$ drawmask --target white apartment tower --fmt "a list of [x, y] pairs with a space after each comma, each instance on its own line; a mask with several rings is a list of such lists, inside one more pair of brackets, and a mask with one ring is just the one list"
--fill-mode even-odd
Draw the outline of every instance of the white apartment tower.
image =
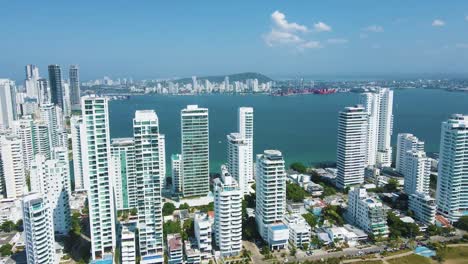
[[137, 208], [137, 197], [138, 191], [135, 170], [135, 146], [133, 138], [114, 138], [111, 142], [111, 157], [110, 168], [112, 172], [114, 185], [115, 197], [115, 203], [118, 210]]
[[[238, 133], [232, 133], [227, 136], [227, 141], [228, 145], [227, 150], [227, 168], [231, 175], [237, 182], [243, 194], [249, 194], [249, 188], [248, 184], [251, 173], [249, 165], [249, 145], [248, 146], [247, 140]], [[250, 164], [252, 164], [251, 160]]]
[[52, 150], [51, 145], [49, 141], [49, 135], [48, 126], [41, 120], [38, 120], [34, 121], [34, 153], [37, 154], [41, 154], [45, 156], [47, 157], [45, 158], [50, 158], [51, 148]]
[[337, 160], [337, 172], [336, 183], [337, 187], [343, 189], [349, 186], [364, 183], [364, 172], [366, 165], [367, 139], [367, 132], [368, 128], [367, 115], [364, 108], [359, 105], [352, 107], [347, 107], [339, 113], [338, 121]]
[[424, 151], [424, 142], [420, 140], [415, 136], [413, 134], [405, 133], [398, 133], [397, 144], [396, 165], [396, 169], [400, 174], [404, 174], [404, 169], [406, 157], [406, 153], [409, 151]]
[[53, 264], [57, 263], [55, 253], [54, 230], [52, 218], [52, 210], [41, 195], [37, 193], [30, 193], [24, 197], [22, 201], [23, 215], [23, 222], [25, 239], [27, 263], [48, 264]]
[[256, 164], [256, 207], [255, 216], [259, 232], [262, 237], [265, 241], [268, 241], [268, 229], [270, 225], [280, 223], [283, 221], [286, 210], [286, 182], [285, 163], [281, 152], [277, 150], [265, 150], [263, 154], [257, 155]]
[[173, 193], [181, 193], [182, 189], [182, 185], [181, 168], [181, 163], [182, 159], [181, 154], [173, 154], [171, 157], [171, 171]]
[[3, 172], [4, 182], [4, 196], [7, 198], [20, 198], [23, 194], [23, 192], [26, 186], [26, 173], [24, 164], [23, 159], [23, 151], [21, 139], [15, 136], [2, 136], [0, 139], [1, 159]]
[[440, 148], [439, 155], [439, 163], [437, 187], [437, 211], [451, 222], [456, 222], [462, 216], [468, 214], [468, 186], [467, 188], [468, 176], [468, 115], [455, 114], [449, 119], [442, 123]]
[[387, 224], [387, 220], [386, 213], [381, 202], [375, 198], [368, 195], [366, 189], [362, 188], [353, 188], [349, 191], [348, 198], [348, 206], [347, 213], [348, 219], [360, 228], [364, 230], [366, 233], [371, 234], [376, 237], [387, 237], [389, 232]]
[[392, 162], [391, 136], [393, 131], [393, 91], [387, 88], [376, 88], [375, 91], [365, 93], [361, 95], [361, 103], [364, 107], [368, 117], [367, 140], [367, 146], [366, 165], [369, 166], [390, 167]]
[[255, 180], [253, 176], [254, 169], [253, 164], [253, 147], [254, 125], [254, 111], [252, 107], [240, 107], [238, 111], [238, 129], [239, 133], [245, 140], [248, 146], [247, 151], [246, 165], [247, 169], [247, 176], [248, 182], [252, 182]]
[[3, 129], [10, 128], [13, 122], [16, 118], [16, 92], [14, 82], [8, 79], [0, 79], [0, 130]]
[[138, 226], [139, 232], [139, 247], [142, 263], [163, 263], [164, 259], [162, 204], [161, 187], [162, 177], [160, 169], [159, 146], [159, 127], [158, 118], [154, 110], [142, 110], [136, 112], [133, 121], [133, 126], [135, 150], [135, 161], [137, 185], [138, 192], [137, 193]]
[[215, 194], [214, 201], [215, 218], [214, 223], [214, 231], [216, 244], [220, 248], [221, 256], [225, 257], [230, 256], [238, 256], [242, 248], [242, 199], [243, 195], [242, 191], [234, 178], [230, 175], [226, 166], [222, 164], [221, 169], [221, 177], [214, 180], [214, 190]]
[[34, 128], [33, 121], [30, 116], [17, 120], [13, 121], [13, 130], [14, 134], [18, 136], [21, 140], [22, 144], [23, 156], [23, 161], [25, 169], [29, 170], [30, 166], [35, 154], [34, 147]]
[[70, 214], [69, 195], [69, 175], [68, 164], [57, 159], [52, 159], [46, 160], [45, 156], [41, 155], [36, 155], [34, 161], [32, 162], [30, 174], [31, 188], [31, 192], [36, 192], [41, 194], [45, 203], [49, 206], [52, 211], [54, 228], [54, 231], [62, 235], [67, 235], [69, 231], [71, 223]]
[[72, 154], [73, 160], [74, 178], [75, 190], [85, 190], [86, 188], [84, 182], [83, 173], [83, 169], [81, 143], [81, 129], [83, 125], [81, 116], [73, 115], [70, 119], [70, 125], [72, 145]]
[[166, 159], [165, 140], [165, 135], [163, 134], [159, 134], [159, 150], [160, 168], [161, 180], [162, 188], [165, 188], [166, 186]]
[[38, 81], [40, 77], [39, 74], [39, 70], [37, 66], [29, 64], [30, 65], [26, 65], [25, 70], [26, 76], [25, 83], [26, 93], [28, 97], [33, 98], [39, 98], [39, 96]]
[[61, 146], [59, 135], [59, 130], [63, 129], [63, 121], [62, 110], [57, 106], [53, 104], [43, 104], [40, 108], [40, 117], [43, 122], [48, 126], [49, 138], [51, 148]]
[[195, 196], [206, 195], [209, 191], [209, 129], [208, 108], [200, 108], [196, 105], [189, 105], [181, 111], [181, 132], [182, 162], [181, 166], [182, 178], [182, 190], [183, 196]]
[[83, 170], [83, 175], [88, 194], [89, 213], [91, 240], [91, 246], [92, 260], [101, 259], [106, 255], [112, 254], [115, 249], [116, 238], [115, 219], [115, 208], [111, 177], [109, 173], [110, 145], [108, 111], [108, 99], [101, 97], [86, 96], [82, 98], [82, 109], [83, 121], [81, 135]]
[[418, 151], [414, 150], [412, 151], [407, 151], [405, 160], [404, 173], [404, 191], [409, 195], [416, 193], [422, 193], [429, 194], [430, 171], [431, 167], [431, 161], [426, 155], [425, 151]]

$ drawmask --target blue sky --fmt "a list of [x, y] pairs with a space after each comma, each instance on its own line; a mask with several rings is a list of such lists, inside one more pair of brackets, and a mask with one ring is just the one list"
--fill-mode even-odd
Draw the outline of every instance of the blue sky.
[[310, 1], [72, 1], [3, 1], [0, 28], [2, 35], [0, 42], [0, 77], [7, 77], [19, 80], [23, 78], [24, 65], [30, 63], [40, 65], [41, 75], [46, 76], [46, 65], [54, 63], [67, 67], [71, 64], [80, 64], [82, 79], [96, 78], [106, 75], [113, 77], [151, 78], [232, 73], [248, 71], [256, 71], [272, 76], [333, 76], [386, 75], [430, 73], [468, 73], [468, 1], [459, 0], [443, 1], [333, 1]]

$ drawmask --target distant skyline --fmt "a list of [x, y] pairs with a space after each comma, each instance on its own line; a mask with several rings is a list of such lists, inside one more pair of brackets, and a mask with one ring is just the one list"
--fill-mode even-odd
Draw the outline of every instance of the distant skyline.
[[353, 76], [409, 76], [418, 74], [444, 76], [468, 76], [468, 1], [459, 0], [449, 1], [344, 1], [333, 0], [325, 2], [309, 1], [282, 2], [262, 1], [238, 1], [234, 2], [202, 1], [174, 1], [170, 2], [146, 1], [136, 3], [123, 1], [82, 1], [78, 2], [50, 1], [9, 1], [2, 3], [1, 41], [0, 78], [10, 78], [20, 81], [24, 79], [24, 65], [35, 64], [39, 66], [41, 76], [47, 77], [47, 64], [60, 64], [65, 78], [69, 65], [79, 64], [82, 81], [107, 76], [112, 78], [123, 77], [146, 79], [230, 74], [244, 72], [258, 72], [274, 78], [308, 76]]

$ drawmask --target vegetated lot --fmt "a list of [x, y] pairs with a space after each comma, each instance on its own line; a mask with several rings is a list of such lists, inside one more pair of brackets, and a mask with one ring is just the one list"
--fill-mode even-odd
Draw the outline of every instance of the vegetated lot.
[[468, 263], [468, 246], [463, 246], [465, 247], [447, 247], [445, 250], [445, 254], [444, 258], [445, 260], [444, 264], [463, 264]]
[[429, 264], [434, 263], [431, 259], [421, 256], [414, 254], [406, 256], [403, 257], [387, 260], [388, 263], [393, 264]]

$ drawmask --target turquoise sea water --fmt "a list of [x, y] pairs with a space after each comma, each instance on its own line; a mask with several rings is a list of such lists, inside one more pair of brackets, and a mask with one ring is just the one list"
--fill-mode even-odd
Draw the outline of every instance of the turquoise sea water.
[[[210, 135], [210, 166], [212, 171], [219, 171], [219, 166], [226, 161], [226, 134], [237, 131], [237, 108], [241, 106], [254, 106], [254, 153], [260, 153], [265, 149], [277, 149], [282, 151], [287, 162], [300, 161], [308, 164], [326, 161], [334, 161], [336, 154], [336, 141], [337, 119], [338, 113], [343, 107], [358, 104], [358, 94], [352, 93], [342, 93], [330, 95], [306, 95], [282, 97], [276, 97], [264, 95], [248, 95], [244, 96], [226, 95], [178, 96], [133, 96], [127, 101], [110, 101], [110, 127], [111, 137], [132, 137], [132, 121], [135, 110], [150, 109], [156, 110], [160, 124], [160, 131], [166, 135], [166, 154], [169, 162], [170, 155], [174, 153], [180, 153], [180, 110], [189, 104], [197, 104], [201, 107], [209, 107]], [[437, 152], [439, 147], [441, 122], [454, 113], [461, 113], [468, 114], [468, 93], [460, 93], [432, 90], [396, 90], [394, 94], [394, 129], [392, 145], [395, 145], [397, 133], [408, 132], [414, 134], [426, 142], [426, 152]]]

